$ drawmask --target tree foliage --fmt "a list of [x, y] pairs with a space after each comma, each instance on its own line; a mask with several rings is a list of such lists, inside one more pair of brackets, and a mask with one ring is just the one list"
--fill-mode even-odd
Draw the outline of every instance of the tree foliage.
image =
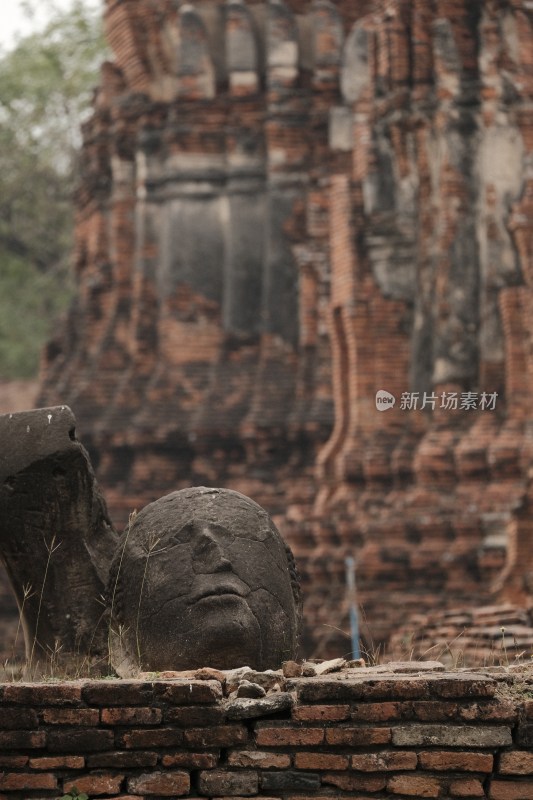
[[[59, 10], [51, 0], [46, 3], [49, 21], [42, 31], [20, 39], [12, 51], [0, 54], [0, 377], [27, 377], [36, 373], [40, 349], [60, 311], [65, 308], [70, 295], [69, 260], [72, 243], [73, 212], [72, 199], [76, 170], [76, 155], [80, 140], [80, 124], [90, 108], [91, 93], [98, 80], [98, 68], [105, 55], [99, 7], [77, 0], [67, 12]], [[30, 12], [31, 3], [25, 3]]]

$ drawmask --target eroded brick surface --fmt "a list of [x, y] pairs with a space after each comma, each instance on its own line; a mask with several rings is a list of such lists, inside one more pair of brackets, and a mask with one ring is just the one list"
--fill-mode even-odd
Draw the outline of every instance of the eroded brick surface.
[[[222, 672], [207, 705], [191, 705], [187, 694], [180, 696], [182, 677], [158, 681], [150, 705], [132, 705], [132, 699], [141, 700], [138, 681], [114, 681], [121, 690], [113, 706], [106, 688], [98, 692], [93, 681], [81, 682], [80, 708], [58, 708], [51, 695], [48, 706], [41, 694], [35, 716], [22, 714], [36, 726], [30, 730], [14, 728], [0, 732], [0, 797], [4, 800], [50, 800], [76, 788], [92, 797], [118, 798], [209, 797], [225, 800], [254, 797], [279, 798], [385, 797], [472, 798], [487, 796], [496, 800], [521, 800], [529, 798], [533, 771], [533, 745], [523, 741], [531, 710], [528, 698], [529, 673], [508, 668], [491, 675], [482, 673], [446, 672], [437, 664], [402, 665], [395, 663], [376, 667], [339, 667], [337, 671], [325, 676], [285, 678], [282, 671], [255, 675], [256, 680], [272, 686], [267, 697], [292, 690], [295, 704], [276, 711], [276, 718], [259, 716], [269, 710], [261, 707], [244, 724], [228, 721], [235, 678]], [[0, 716], [11, 722], [21, 709], [20, 701], [33, 687], [20, 683], [16, 693], [1, 691]], [[210, 717], [186, 719], [190, 710], [215, 712], [216, 725]], [[59, 697], [69, 697], [68, 684], [55, 683]], [[313, 691], [317, 702], [310, 701], [306, 687]], [[376, 685], [382, 700], [376, 702]]]

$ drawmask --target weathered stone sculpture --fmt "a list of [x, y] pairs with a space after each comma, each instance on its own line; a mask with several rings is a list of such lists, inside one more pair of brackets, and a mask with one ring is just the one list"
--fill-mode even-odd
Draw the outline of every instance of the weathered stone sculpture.
[[182, 669], [205, 666], [228, 668], [246, 664], [258, 669], [274, 668], [295, 654], [299, 621], [299, 588], [292, 555], [267, 513], [253, 501], [236, 491], [200, 487], [174, 492], [148, 505], [136, 516], [116, 553], [111, 567], [108, 591], [111, 607], [113, 636], [115, 645], [113, 662], [120, 674], [141, 669]]
[[106, 504], [97, 486], [88, 455], [75, 434], [76, 419], [68, 407], [62, 406], [0, 416], [0, 558], [5, 565], [19, 606], [30, 673], [54, 658], [64, 662], [105, 661], [107, 652], [106, 610], [103, 598], [110, 562], [119, 539], [107, 515]]
[[65, 667], [108, 663], [108, 647], [111, 643], [111, 662], [121, 676], [144, 670], [183, 669], [205, 666], [228, 668], [246, 665], [259, 669], [272, 668], [295, 656], [300, 618], [300, 591], [293, 556], [266, 512], [246, 496], [226, 489], [196, 488], [178, 491], [159, 499], [134, 515], [120, 541], [108, 518], [105, 502], [97, 487], [89, 457], [75, 435], [75, 418], [69, 408], [65, 406], [0, 416], [0, 559], [5, 563], [19, 606], [30, 674], [42, 673], [50, 659], [59, 660]]

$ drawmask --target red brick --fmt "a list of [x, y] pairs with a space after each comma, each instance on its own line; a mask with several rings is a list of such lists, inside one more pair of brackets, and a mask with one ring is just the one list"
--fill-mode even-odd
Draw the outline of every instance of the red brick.
[[22, 729], [29, 730], [38, 726], [38, 719], [37, 714], [34, 709], [20, 708], [9, 708], [3, 707], [0, 716], [0, 730], [17, 729]]
[[465, 747], [488, 747], [506, 746], [512, 744], [512, 736], [511, 731], [508, 727], [500, 726], [478, 726], [434, 724], [414, 724], [412, 725], [404, 725], [393, 728], [392, 734], [393, 744], [403, 746], [432, 746]]
[[493, 780], [490, 785], [489, 796], [490, 800], [533, 800], [533, 782], [529, 781], [517, 781]]
[[281, 794], [283, 795], [288, 792], [309, 791], [318, 791], [320, 787], [320, 777], [319, 773], [289, 769], [279, 771], [275, 770], [262, 772], [261, 777], [261, 788], [264, 793]]
[[382, 776], [373, 776], [353, 775], [345, 773], [327, 773], [322, 776], [322, 783], [328, 785], [333, 785], [342, 790], [348, 792], [352, 791], [377, 792], [385, 788], [386, 784], [386, 778]]
[[110, 768], [121, 769], [139, 767], [139, 768], [156, 766], [158, 759], [158, 752], [151, 752], [131, 750], [127, 751], [122, 751], [99, 753], [87, 756], [87, 766], [90, 768]]
[[75, 787], [81, 792], [85, 792], [89, 795], [99, 795], [110, 794], [115, 795], [120, 791], [121, 785], [124, 779], [125, 775], [86, 775], [88, 776], [78, 777], [72, 780], [64, 780], [63, 790], [66, 794]]
[[433, 675], [435, 676], [428, 676], [429, 687], [432, 693], [444, 698], [467, 698], [478, 697], [483, 698], [490, 697], [494, 697], [497, 687], [497, 683], [494, 679], [477, 675], [454, 674], [450, 674], [445, 676]]
[[162, 720], [162, 711], [157, 708], [147, 708], [143, 707], [131, 708], [117, 708], [103, 708], [100, 713], [102, 723], [108, 725], [123, 726], [130, 725], [158, 725]]
[[45, 709], [42, 713], [42, 719], [45, 724], [60, 725], [91, 726], [97, 726], [99, 722], [99, 711], [95, 709], [50, 708], [52, 709]]
[[257, 794], [259, 786], [257, 771], [245, 771], [231, 772], [223, 770], [200, 771], [199, 778], [199, 790], [201, 794], [210, 796], [219, 795], [244, 796], [248, 797]]
[[47, 735], [47, 744], [49, 752], [58, 752], [87, 754], [87, 752], [91, 752], [110, 749], [113, 747], [113, 735], [110, 731], [95, 729], [77, 730], [50, 730]]
[[45, 746], [46, 741], [44, 732], [40, 731], [27, 731], [11, 730], [13, 731], [0, 732], [0, 749], [8, 750], [19, 749], [39, 749]]
[[326, 743], [330, 745], [364, 746], [380, 744], [388, 744], [391, 740], [391, 728], [343, 727], [336, 728], [326, 728]]
[[217, 766], [219, 759], [219, 751], [212, 753], [198, 753], [186, 752], [168, 753], [163, 756], [161, 762], [164, 767], [182, 767], [188, 769], [211, 769]]
[[358, 704], [351, 710], [351, 720], [373, 722], [381, 722], [400, 719], [404, 710], [404, 704], [393, 702], [386, 702], [382, 703], [364, 703]]
[[419, 764], [422, 769], [442, 771], [452, 771], [491, 772], [493, 768], [493, 756], [489, 754], [470, 752], [431, 751], [419, 753]]
[[55, 757], [47, 757], [31, 758], [29, 761], [29, 766], [33, 769], [39, 770], [44, 769], [44, 770], [77, 769], [82, 769], [85, 765], [85, 759], [81, 756], [61, 756]]
[[166, 702], [178, 705], [183, 705], [206, 704], [215, 703], [222, 698], [222, 689], [220, 683], [217, 681], [191, 680], [193, 681], [181, 681], [164, 684], [158, 683], [154, 683], [154, 690], [157, 697]]
[[411, 770], [416, 769], [418, 760], [416, 753], [408, 751], [383, 751], [378, 753], [368, 753], [352, 755], [351, 760], [351, 766], [354, 771], [375, 772], [397, 770]]
[[202, 728], [186, 730], [183, 733], [186, 744], [195, 747], [225, 747], [247, 743], [248, 737], [248, 729], [242, 725], [236, 724], [232, 725], [219, 726], [211, 728]]
[[128, 779], [128, 790], [137, 794], [165, 796], [183, 796], [189, 793], [190, 787], [190, 780], [189, 773], [182, 771], [175, 771], [171, 772], [152, 772]]
[[499, 771], [501, 774], [522, 775], [533, 775], [533, 753], [525, 751], [516, 751], [512, 752], [502, 753], [500, 757]]
[[517, 727], [516, 740], [518, 744], [524, 747], [529, 747], [533, 746], [533, 724], [528, 724], [520, 723]]
[[287, 754], [266, 752], [260, 751], [250, 750], [248, 751], [234, 751], [229, 753], [228, 758], [228, 765], [236, 767], [254, 767], [262, 769], [266, 769], [270, 768], [279, 769], [287, 768], [291, 766], [291, 757]]
[[419, 797], [438, 797], [440, 790], [440, 784], [438, 780], [434, 778], [418, 776], [406, 776], [402, 775], [390, 778], [387, 783], [387, 790], [394, 794], [398, 794]]
[[82, 690], [83, 699], [88, 705], [107, 706], [123, 706], [140, 705], [149, 706], [153, 703], [154, 691], [152, 683], [141, 681], [130, 681], [106, 680], [104, 681], [91, 681], [84, 684]]
[[15, 769], [21, 768], [28, 764], [29, 758], [28, 756], [10, 755], [0, 755], [0, 768], [4, 768]]
[[468, 721], [473, 721], [516, 722], [518, 718], [518, 710], [515, 704], [510, 701], [504, 701], [500, 700], [474, 703], [465, 706], [459, 705], [458, 710], [458, 716], [461, 720]]
[[458, 780], [452, 781], [450, 785], [450, 794], [456, 797], [485, 797], [485, 794], [483, 786], [480, 780], [473, 778], [466, 778]]
[[305, 678], [287, 680], [287, 689], [297, 688], [299, 703], [315, 703], [333, 701], [347, 702], [348, 701], [377, 700], [381, 699], [389, 701], [391, 697], [401, 700], [406, 699], [422, 699], [429, 696], [427, 682], [419, 677], [369, 677], [364, 680], [360, 679], [349, 682], [327, 677], [320, 679], [313, 679], [305, 684]]
[[5, 773], [0, 776], [2, 789], [10, 791], [22, 790], [53, 789], [57, 789], [57, 778], [52, 774], [39, 774], [17, 773]]
[[306, 706], [295, 706], [292, 710], [292, 715], [293, 719], [303, 721], [343, 721], [349, 719], [350, 715], [350, 707], [347, 705], [308, 705]]
[[427, 697], [428, 691], [428, 687], [425, 678], [409, 676], [400, 676], [396, 677], [382, 677], [378, 679], [366, 679], [362, 696], [365, 700], [374, 699], [383, 699], [388, 701], [391, 698], [400, 699], [415, 699]]
[[458, 713], [458, 703], [438, 701], [415, 701], [412, 705], [415, 716], [419, 720], [427, 722], [438, 722], [445, 721], [449, 719], [457, 719]]
[[305, 752], [295, 753], [294, 760], [294, 765], [297, 769], [320, 770], [346, 770], [349, 766], [349, 761], [348, 756], [327, 753]]
[[164, 723], [170, 723], [184, 727], [205, 727], [223, 724], [225, 717], [224, 708], [209, 706], [189, 706], [191, 707], [164, 708]]
[[183, 731], [172, 728], [155, 728], [146, 730], [131, 730], [119, 735], [117, 738], [120, 745], [128, 749], [132, 749], [137, 748], [142, 749], [147, 748], [149, 749], [159, 747], [173, 747], [181, 744], [183, 740]]
[[8, 704], [17, 704], [29, 706], [81, 706], [81, 685], [66, 683], [61, 684], [55, 683], [42, 684], [36, 683], [34, 684], [7, 684], [4, 688], [3, 703]]
[[256, 729], [256, 741], [259, 746], [300, 746], [317, 745], [322, 744], [324, 737], [324, 728], [301, 728], [280, 726], [278, 727], [264, 727]]

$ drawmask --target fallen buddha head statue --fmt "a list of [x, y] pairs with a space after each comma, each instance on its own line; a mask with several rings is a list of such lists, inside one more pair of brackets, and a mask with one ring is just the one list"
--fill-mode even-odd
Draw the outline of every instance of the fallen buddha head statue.
[[300, 591], [293, 556], [268, 514], [252, 500], [233, 490], [198, 487], [174, 492], [146, 506], [132, 521], [118, 548], [111, 566], [107, 591], [111, 608], [112, 662], [119, 674], [129, 675], [138, 671], [179, 670], [207, 666], [225, 669], [246, 664], [256, 669], [278, 668], [282, 662], [295, 657], [300, 617]]
[[18, 602], [26, 646], [26, 676], [46, 675], [51, 653], [66, 672], [78, 673], [78, 667], [107, 674], [109, 662], [124, 677], [143, 671], [180, 670], [204, 667], [232, 668], [246, 665], [256, 669], [276, 668], [296, 655], [300, 618], [300, 590], [293, 556], [267, 513], [248, 497], [228, 489], [192, 488], [174, 492], [152, 503], [133, 516], [120, 538], [112, 526], [87, 453], [75, 434], [76, 419], [67, 405], [0, 416], [0, 552]]

